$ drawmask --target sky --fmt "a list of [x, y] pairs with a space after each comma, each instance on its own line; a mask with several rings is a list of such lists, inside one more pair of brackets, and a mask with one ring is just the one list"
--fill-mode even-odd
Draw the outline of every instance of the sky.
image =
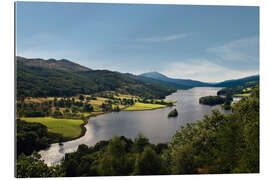
[[58, 59], [67, 59], [93, 69], [104, 69], [126, 73], [140, 74], [147, 72], [156, 71], [172, 78], [190, 79], [208, 82], [216, 82], [231, 79], [235, 79], [257, 74], [259, 73], [259, 7], [251, 6], [202, 6], [180, 5], [157, 5], [135, 4], [106, 4], [84, 3], [16, 2], [16, 55], [29, 58]]

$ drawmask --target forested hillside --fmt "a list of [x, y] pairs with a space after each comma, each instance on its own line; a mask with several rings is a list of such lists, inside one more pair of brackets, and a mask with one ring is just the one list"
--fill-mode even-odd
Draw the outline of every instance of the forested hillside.
[[119, 93], [135, 95], [150, 98], [161, 98], [175, 91], [177, 89], [170, 86], [168, 87], [162, 84], [140, 80], [125, 76], [120, 73], [106, 70], [92, 70], [66, 60], [58, 60], [60, 61], [53, 60], [29, 59], [17, 57], [17, 98], [30, 97], [42, 97], [55, 96], [68, 97], [80, 94], [92, 94], [104, 91], [114, 91]]
[[243, 86], [248, 87], [253, 86], [257, 84], [258, 84], [259, 80], [259, 75], [253, 75], [255, 76], [251, 76], [239, 79], [231, 80], [229, 80], [222, 82], [214, 84], [213, 86], [218, 87], [230, 87]]

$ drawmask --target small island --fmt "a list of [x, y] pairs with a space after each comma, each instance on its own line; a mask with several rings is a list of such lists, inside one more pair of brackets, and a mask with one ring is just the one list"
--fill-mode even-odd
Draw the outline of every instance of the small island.
[[176, 109], [172, 110], [168, 115], [168, 117], [174, 117], [178, 116], [178, 113]]
[[218, 96], [204, 96], [206, 97], [202, 97], [199, 99], [199, 103], [201, 104], [213, 106], [216, 105], [224, 104], [225, 100], [225, 98]]

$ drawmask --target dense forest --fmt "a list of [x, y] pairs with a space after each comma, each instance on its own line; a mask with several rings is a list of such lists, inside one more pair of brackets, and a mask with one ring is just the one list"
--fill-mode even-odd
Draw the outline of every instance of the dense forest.
[[[203, 119], [196, 122], [188, 124], [180, 130], [175, 133], [170, 142], [163, 144], [151, 144], [147, 138], [142, 135], [138, 135], [134, 140], [123, 137], [116, 136], [110, 140], [98, 142], [95, 146], [89, 147], [85, 145], [80, 145], [76, 152], [66, 154], [60, 165], [49, 167], [41, 160], [39, 155], [34, 152], [31, 156], [27, 156], [22, 152], [18, 157], [16, 165], [17, 169], [17, 177], [48, 177], [71, 176], [96, 176], [123, 175], [178, 174], [229, 173], [259, 173], [259, 88], [257, 86], [251, 89], [251, 96], [242, 98], [238, 103], [236, 103], [231, 114], [223, 114], [216, 110], [212, 111], [211, 115], [205, 115]], [[34, 145], [38, 141], [29, 139]]]

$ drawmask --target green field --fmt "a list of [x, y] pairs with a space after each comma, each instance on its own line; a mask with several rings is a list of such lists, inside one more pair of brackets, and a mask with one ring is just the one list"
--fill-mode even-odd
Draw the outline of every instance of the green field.
[[251, 88], [247, 88], [242, 90], [245, 92], [248, 92], [252, 90]]
[[[68, 107], [55, 107], [54, 102], [50, 102], [54, 105], [50, 108], [51, 114], [47, 114], [46, 117], [35, 117], [37, 118], [30, 117], [20, 116], [21, 119], [30, 122], [38, 122], [46, 126], [49, 132], [60, 134], [68, 139], [74, 139], [80, 137], [84, 133], [85, 129], [80, 127], [84, 122], [82, 119], [90, 118], [88, 117], [94, 116], [105, 113], [102, 108], [102, 104], [108, 104], [108, 100], [109, 101], [114, 104], [111, 104], [112, 110], [118, 108], [119, 110], [130, 111], [138, 111], [156, 109], [169, 106], [161, 103], [175, 103], [175, 101], [171, 101], [155, 99], [142, 99], [148, 103], [137, 102], [142, 100], [141, 98], [136, 96], [124, 94], [118, 94], [113, 96], [118, 99], [113, 99], [101, 97], [94, 97], [97, 99], [86, 99], [86, 97], [90, 97], [90, 95], [84, 95], [84, 99], [81, 101], [78, 96], [74, 96], [69, 99], [74, 98], [74, 102], [80, 102], [90, 104], [93, 108], [93, 112], [87, 112], [83, 111], [83, 107], [79, 107], [75, 106], [77, 108]], [[39, 98], [33, 98], [29, 97], [24, 99], [24, 103], [28, 104], [29, 103], [42, 103], [52, 101], [54, 101], [55, 97]], [[134, 105], [122, 104], [119, 99], [124, 100], [133, 99]], [[62, 114], [61, 116], [52, 114], [57, 110]], [[57, 101], [63, 100], [61, 97], [56, 97]], [[62, 118], [56, 118], [60, 117]]]
[[83, 120], [73, 119], [59, 119], [48, 117], [40, 117], [36, 118], [20, 118], [28, 122], [38, 122], [46, 126], [47, 126], [49, 132], [56, 133], [63, 135], [64, 137], [73, 138], [79, 137], [81, 133], [81, 129], [80, 125], [83, 124]]
[[135, 103], [135, 105], [129, 107], [123, 110], [126, 111], [133, 111], [148, 110], [155, 109], [163, 107], [166, 107], [166, 105], [155, 104], [137, 103], [139, 102]]
[[250, 93], [245, 93], [243, 94], [235, 94], [232, 96], [239, 97], [246, 97], [250, 96]]

